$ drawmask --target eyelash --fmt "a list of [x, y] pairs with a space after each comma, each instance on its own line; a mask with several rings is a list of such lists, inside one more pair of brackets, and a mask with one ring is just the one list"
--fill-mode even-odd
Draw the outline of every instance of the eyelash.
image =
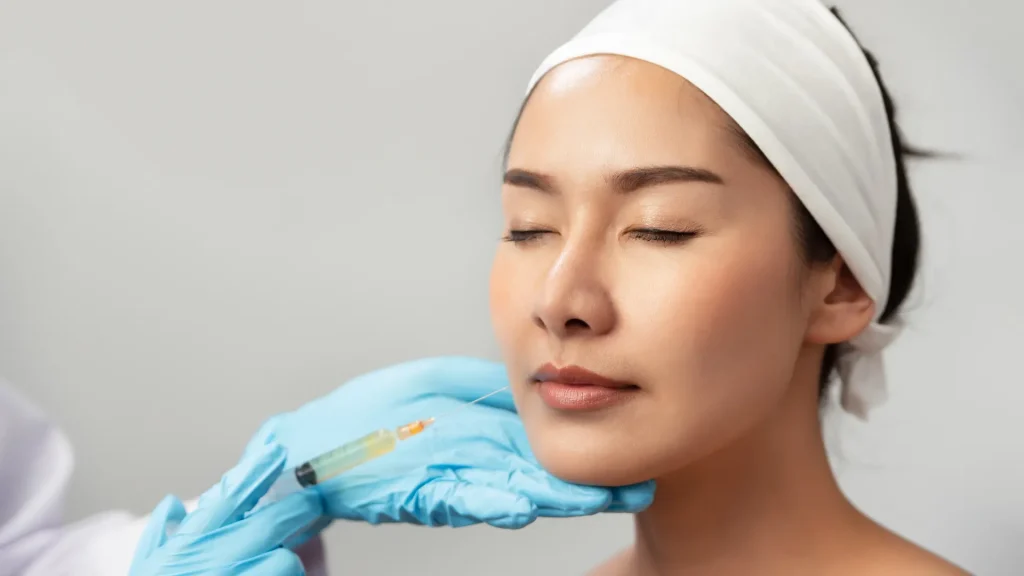
[[661, 244], [671, 245], [680, 244], [698, 235], [699, 231], [675, 231], [646, 228], [633, 230], [629, 233], [634, 237], [646, 241]]
[[516, 245], [524, 244], [537, 239], [539, 236], [550, 232], [545, 230], [518, 230], [512, 229], [502, 239], [506, 242], [510, 242]]
[[[644, 241], [667, 245], [673, 245], [680, 244], [698, 235], [700, 231], [675, 231], [647, 228], [629, 231], [633, 237]], [[538, 239], [541, 235], [551, 233], [546, 230], [510, 230], [502, 239], [517, 245], [521, 245]]]

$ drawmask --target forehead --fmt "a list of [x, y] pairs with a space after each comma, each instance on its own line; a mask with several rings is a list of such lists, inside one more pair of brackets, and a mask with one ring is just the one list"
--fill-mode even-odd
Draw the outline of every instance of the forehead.
[[509, 161], [534, 164], [546, 162], [561, 164], [585, 152], [591, 162], [605, 166], [677, 163], [681, 161], [718, 163], [739, 152], [734, 123], [714, 102], [683, 78], [654, 64], [625, 57], [600, 55], [582, 58], [563, 63], [548, 73], [536, 86], [522, 112], [509, 150]]

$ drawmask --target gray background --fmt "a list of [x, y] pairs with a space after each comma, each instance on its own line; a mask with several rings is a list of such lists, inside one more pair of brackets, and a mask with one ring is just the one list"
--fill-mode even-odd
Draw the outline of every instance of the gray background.
[[[4, 0], [0, 5], [0, 372], [49, 410], [78, 445], [79, 468], [70, 503], [74, 518], [115, 506], [146, 513], [166, 491], [192, 497], [213, 483], [264, 418], [317, 397], [358, 373], [400, 360], [445, 353], [495, 356], [485, 297], [489, 258], [500, 233], [497, 184], [501, 147], [533, 66], [605, 5], [607, 0], [452, 0], [147, 2], [104, 0]], [[1019, 4], [955, 0], [853, 0], [841, 3], [863, 40], [876, 51], [902, 108], [904, 129], [916, 143], [967, 155], [963, 160], [925, 164], [913, 170], [928, 240], [923, 281], [909, 333], [890, 351], [892, 400], [868, 426], [837, 416], [829, 425], [844, 485], [861, 506], [895, 529], [982, 574], [1019, 574], [1024, 566], [1024, 432], [1018, 353], [1024, 338], [1020, 232], [1024, 86]], [[343, 525], [329, 530], [328, 545], [336, 572], [382, 574], [421, 568], [432, 574], [581, 574], [631, 537], [628, 517], [604, 517], [537, 524], [520, 532]]]

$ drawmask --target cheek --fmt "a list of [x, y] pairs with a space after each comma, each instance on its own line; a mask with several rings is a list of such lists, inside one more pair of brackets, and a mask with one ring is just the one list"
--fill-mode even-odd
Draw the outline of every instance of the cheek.
[[506, 362], [510, 368], [516, 366], [517, 350], [522, 349], [532, 316], [532, 293], [530, 287], [533, 283], [531, 270], [522, 266], [512, 246], [501, 246], [497, 251], [492, 266], [490, 278], [490, 306], [492, 325]]
[[624, 319], [639, 346], [631, 354], [643, 360], [642, 366], [651, 384], [652, 408], [651, 420], [672, 431], [662, 448], [688, 460], [710, 452], [750, 427], [773, 407], [787, 389], [802, 342], [803, 326], [793, 249], [787, 235], [776, 238], [711, 238], [657, 269], [636, 270], [622, 299], [631, 305], [623, 308]]
[[665, 315], [675, 320], [666, 323], [666, 330], [674, 331], [676, 340], [686, 343], [692, 352], [687, 360], [705, 376], [723, 387], [740, 386], [759, 389], [764, 381], [789, 380], [789, 370], [778, 371], [778, 365], [792, 367], [802, 336], [802, 313], [800, 260], [793, 234], [789, 195], [784, 189], [776, 189], [761, 180], [748, 178], [723, 209], [722, 227], [706, 238], [697, 238], [689, 252], [686, 246], [677, 261], [674, 282], [681, 288], [672, 296], [670, 288], [663, 297], [671, 299], [675, 314], [668, 310]]
[[652, 272], [652, 277], [643, 282], [638, 273], [630, 289], [637, 291], [628, 298], [636, 309], [633, 325], [653, 327], [648, 344], [654, 344], [667, 359], [669, 350], [661, 347], [661, 342], [684, 355], [686, 365], [717, 379], [747, 364], [760, 364], [765, 355], [793, 336], [792, 329], [799, 323], [800, 301], [789, 245], [773, 243], [774, 249], [762, 244], [761, 250], [752, 250], [749, 243], [725, 239], [719, 242], [710, 241], [704, 253], [689, 255], [677, 266]]

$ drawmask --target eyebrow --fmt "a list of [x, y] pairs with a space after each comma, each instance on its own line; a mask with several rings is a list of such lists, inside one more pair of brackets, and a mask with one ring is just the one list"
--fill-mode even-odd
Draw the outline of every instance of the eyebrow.
[[[671, 183], [691, 183], [695, 182], [715, 184], [724, 184], [723, 178], [713, 172], [702, 168], [683, 166], [652, 166], [650, 167], [640, 167], [614, 173], [606, 179], [613, 188], [622, 193], [629, 193], [644, 188]], [[557, 192], [552, 178], [547, 175], [522, 169], [512, 168], [505, 172], [503, 182], [508, 185], [532, 189], [550, 194]]]

